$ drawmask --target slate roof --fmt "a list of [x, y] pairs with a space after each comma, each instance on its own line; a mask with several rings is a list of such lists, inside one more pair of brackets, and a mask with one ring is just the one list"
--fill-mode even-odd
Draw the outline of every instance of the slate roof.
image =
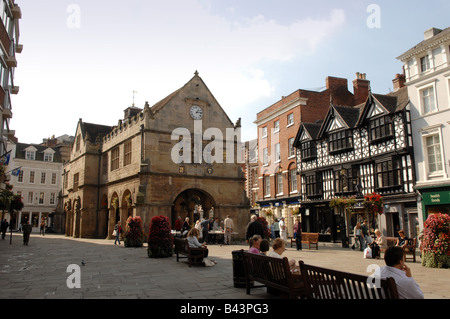
[[81, 130], [83, 134], [83, 137], [86, 138], [86, 133], [91, 143], [95, 143], [98, 136], [100, 138], [110, 133], [112, 131], [112, 127], [103, 125], [89, 123], [85, 123], [80, 120], [81, 124]]
[[26, 152], [25, 149], [31, 146], [38, 150], [36, 151], [35, 156], [35, 161], [44, 161], [44, 151], [48, 149], [52, 149], [55, 152], [53, 156], [53, 162], [62, 162], [61, 155], [59, 151], [59, 148], [53, 148], [46, 146], [34, 144], [17, 143], [16, 146], [16, 151], [15, 158], [18, 159], [25, 159]]

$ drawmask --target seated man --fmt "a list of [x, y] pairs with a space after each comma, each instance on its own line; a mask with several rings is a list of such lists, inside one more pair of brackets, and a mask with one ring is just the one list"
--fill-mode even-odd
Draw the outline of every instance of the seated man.
[[424, 299], [424, 296], [419, 286], [412, 277], [411, 270], [405, 263], [403, 259], [403, 248], [398, 246], [394, 246], [387, 249], [384, 256], [386, 266], [381, 268], [380, 277], [384, 279], [390, 277], [391, 277], [395, 280], [400, 299]]

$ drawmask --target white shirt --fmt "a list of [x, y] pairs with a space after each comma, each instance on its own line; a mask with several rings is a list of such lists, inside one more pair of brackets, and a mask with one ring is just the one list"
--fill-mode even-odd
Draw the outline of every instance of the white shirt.
[[388, 266], [381, 267], [380, 277], [383, 279], [391, 277], [395, 280], [397, 287], [398, 292], [400, 299], [424, 299], [424, 295], [419, 286], [412, 277], [407, 277], [405, 272], [397, 268]]
[[268, 255], [270, 257], [272, 257], [282, 259], [283, 257], [276, 252], [274, 251], [270, 251]]
[[202, 246], [202, 244], [198, 241], [197, 237], [187, 237], [188, 244], [190, 248], [201, 248]]

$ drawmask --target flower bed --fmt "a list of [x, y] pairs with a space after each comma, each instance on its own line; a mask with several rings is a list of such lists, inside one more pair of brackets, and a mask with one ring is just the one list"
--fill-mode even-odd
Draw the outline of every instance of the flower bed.
[[424, 225], [422, 248], [422, 265], [429, 268], [450, 268], [450, 216], [442, 213], [437, 213], [429, 216]]
[[138, 216], [134, 218], [133, 217], [129, 217], [127, 221], [127, 230], [125, 235], [124, 244], [125, 242], [125, 247], [142, 247], [145, 239], [145, 237], [142, 224], [142, 219]]
[[173, 238], [171, 234], [171, 226], [167, 217], [163, 216], [157, 216], [152, 219], [149, 233], [148, 242], [148, 257], [152, 258], [156, 258], [171, 257], [173, 254]]

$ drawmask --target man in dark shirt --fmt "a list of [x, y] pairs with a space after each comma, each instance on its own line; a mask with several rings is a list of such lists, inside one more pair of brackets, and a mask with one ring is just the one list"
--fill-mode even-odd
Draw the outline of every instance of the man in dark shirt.
[[28, 245], [30, 235], [32, 231], [32, 227], [27, 220], [24, 226], [23, 224], [23, 243], [24, 245]]
[[209, 219], [205, 219], [200, 223], [202, 230], [202, 241], [203, 243], [207, 243], [208, 242], [209, 230], [210, 221]]
[[256, 215], [252, 215], [250, 223], [247, 226], [246, 234], [246, 238], [247, 242], [253, 235], [260, 235], [263, 240], [264, 238], [264, 231], [261, 223], [257, 221], [257, 217]]

